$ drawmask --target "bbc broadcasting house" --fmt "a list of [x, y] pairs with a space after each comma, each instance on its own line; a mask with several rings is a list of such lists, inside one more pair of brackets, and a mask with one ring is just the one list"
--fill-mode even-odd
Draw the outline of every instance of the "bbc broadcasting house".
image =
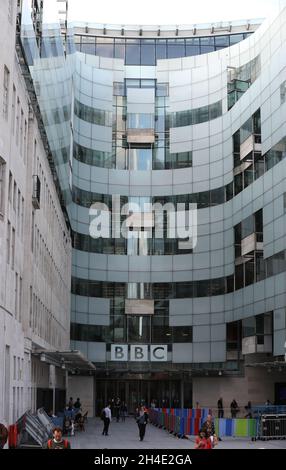
[[[68, 1], [2, 0], [0, 8], [0, 344], [0, 421], [10, 425], [29, 408], [63, 409], [68, 396], [80, 397], [91, 417], [110, 399], [119, 396], [132, 411], [139, 402], [156, 400], [158, 406], [190, 407], [199, 404], [215, 407], [220, 396], [227, 408], [234, 397], [239, 404], [286, 403], [286, 7], [269, 19], [175, 27], [128, 26], [68, 23]], [[183, 204], [197, 207], [197, 241], [192, 244], [167, 236], [167, 215], [161, 220], [162, 238], [155, 236], [152, 204], [176, 205]], [[104, 203], [110, 211], [116, 196], [118, 201], [112, 215], [122, 222], [126, 219], [122, 206], [135, 204], [144, 211], [146, 225], [136, 212], [125, 236], [91, 237], [90, 226], [95, 217], [89, 210], [93, 204]]]

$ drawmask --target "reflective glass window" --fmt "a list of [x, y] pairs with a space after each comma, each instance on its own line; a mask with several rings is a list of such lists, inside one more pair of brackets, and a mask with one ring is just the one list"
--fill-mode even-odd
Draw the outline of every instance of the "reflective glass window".
[[178, 58], [183, 57], [186, 55], [185, 52], [185, 43], [184, 39], [170, 39], [167, 41], [168, 53], [168, 57], [169, 59], [174, 58]]
[[128, 114], [127, 119], [128, 124], [127, 125], [129, 129], [149, 129], [154, 128], [154, 115], [152, 114], [142, 113], [134, 114], [136, 113], [132, 113]]
[[243, 34], [232, 34], [234, 35], [230, 35], [230, 46], [239, 43], [237, 42], [241, 42], [244, 39]]
[[124, 61], [125, 57], [125, 40], [119, 39], [115, 39], [114, 52], [114, 57], [116, 58], [123, 59]]
[[151, 319], [145, 316], [143, 317], [138, 316], [134, 317], [128, 316], [127, 324], [128, 326], [128, 342], [149, 343], [151, 340]]
[[113, 39], [109, 38], [97, 38], [96, 43], [96, 55], [104, 57], [114, 58], [114, 43]]
[[127, 40], [126, 45], [126, 52], [125, 61], [126, 65], [140, 65], [140, 43], [135, 41], [129, 40]]
[[157, 40], [156, 43], [156, 59], [166, 59], [167, 57], [167, 44], [166, 40]]
[[215, 43], [216, 47], [222, 47], [220, 48], [228, 47], [229, 45], [229, 36], [216, 36], [215, 39]]
[[141, 65], [155, 65], [155, 41], [149, 40], [142, 40], [141, 45]]
[[129, 149], [129, 169], [132, 170], [151, 170], [152, 168], [152, 150], [150, 147], [149, 149], [143, 148], [138, 148], [134, 149]]

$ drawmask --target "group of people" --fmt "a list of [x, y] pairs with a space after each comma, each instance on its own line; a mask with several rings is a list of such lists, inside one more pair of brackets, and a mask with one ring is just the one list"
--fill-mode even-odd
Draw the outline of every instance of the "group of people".
[[[145, 435], [146, 427], [149, 417], [147, 408], [142, 405], [136, 409], [135, 416], [139, 431], [139, 440], [143, 441]], [[102, 435], [107, 436], [109, 435], [109, 427], [112, 420], [112, 405], [110, 402], [106, 407], [102, 409], [101, 414], [101, 418], [103, 422], [103, 426]], [[125, 417], [127, 416], [127, 407], [125, 402], [121, 403], [120, 399], [118, 397], [115, 401], [114, 407], [116, 420], [118, 423], [121, 415], [122, 421], [125, 421]]]
[[121, 417], [121, 419], [124, 423], [128, 413], [128, 411], [126, 403], [121, 401], [119, 397], [116, 398], [116, 399], [112, 401], [111, 406], [112, 407], [113, 405], [114, 410], [115, 418], [116, 416], [116, 421], [119, 422]]
[[[236, 399], [233, 399], [230, 405], [231, 418], [236, 419], [237, 415], [240, 411], [240, 409]], [[218, 400], [217, 404], [218, 414], [218, 418], [224, 418], [224, 410], [223, 399], [222, 397]], [[246, 413], [243, 418], [249, 418], [251, 419], [253, 417], [251, 400], [250, 402], [249, 400], [247, 404], [244, 408], [246, 412]], [[268, 399], [265, 403], [266, 406], [270, 406], [271, 404], [270, 400]]]
[[82, 406], [79, 396], [74, 403], [73, 397], [70, 397], [69, 401], [65, 408], [64, 412], [64, 416], [63, 433], [66, 434], [71, 433], [69, 434], [74, 435], [75, 427], [82, 431], [84, 430], [84, 417], [82, 414]]
[[[236, 399], [233, 399], [230, 405], [231, 416], [234, 420], [235, 419], [240, 410], [237, 402]], [[218, 413], [218, 418], [224, 418], [224, 410], [223, 399], [224, 398], [220, 397], [217, 403]], [[249, 401], [248, 406], [250, 403]]]

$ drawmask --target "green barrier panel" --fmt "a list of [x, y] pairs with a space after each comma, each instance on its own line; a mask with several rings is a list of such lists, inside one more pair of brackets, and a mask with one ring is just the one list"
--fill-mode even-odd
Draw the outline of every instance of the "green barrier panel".
[[234, 422], [234, 436], [237, 437], [248, 437], [248, 420], [246, 419], [235, 419]]
[[249, 437], [256, 437], [257, 435], [257, 423], [256, 419], [249, 419], [248, 422], [248, 433]]
[[218, 438], [219, 436], [220, 438], [219, 429], [219, 418], [215, 418], [214, 421], [215, 428], [215, 432]]

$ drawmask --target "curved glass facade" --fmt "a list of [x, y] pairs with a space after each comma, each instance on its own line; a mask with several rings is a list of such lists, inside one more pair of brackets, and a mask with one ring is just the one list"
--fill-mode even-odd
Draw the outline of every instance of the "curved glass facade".
[[[42, 54], [33, 53], [33, 35], [27, 25], [22, 28], [22, 38], [55, 162], [65, 196], [73, 233], [72, 318], [71, 338], [73, 348], [84, 350], [102, 371], [111, 366], [116, 370], [122, 365], [114, 355], [114, 345], [127, 346], [128, 355], [135, 344], [147, 345], [150, 356], [139, 365], [145, 373], [153, 367], [160, 371], [167, 367], [177, 372], [197, 370], [201, 366], [211, 369], [219, 366], [232, 374], [241, 374], [246, 355], [254, 353], [257, 362], [263, 353], [276, 357], [284, 355], [285, 321], [280, 321], [286, 306], [286, 244], [285, 235], [286, 141], [285, 64], [280, 60], [286, 44], [277, 39], [273, 55], [268, 53], [266, 37], [278, 38], [277, 24], [271, 23], [267, 26], [268, 35], [243, 28], [238, 32], [199, 34], [199, 30], [187, 37], [177, 37], [170, 33], [168, 37], [140, 36], [129, 38], [107, 32], [100, 35], [69, 25], [66, 42], [60, 38], [60, 29], [43, 26]], [[189, 236], [169, 236], [166, 213], [160, 218], [161, 238], [156, 237], [156, 204], [175, 208], [173, 212], [176, 222], [189, 205], [196, 208], [196, 241], [188, 246]], [[248, 333], [246, 322], [263, 318], [268, 326], [252, 348], [247, 349]], [[167, 345], [165, 363], [151, 364], [152, 345]], [[119, 229], [112, 226], [112, 219], [103, 218], [99, 225], [107, 236], [93, 236], [92, 228], [97, 216], [113, 215], [119, 224]], [[130, 213], [134, 217], [126, 237], [117, 232]], [[124, 363], [125, 371], [134, 372], [137, 364], [130, 356]], [[137, 215], [145, 204], [153, 207], [145, 210], [144, 224]], [[126, 204], [136, 204], [138, 208], [126, 212]], [[54, 95], [52, 105], [46, 98]], [[286, 18], [286, 9], [280, 14]]]

